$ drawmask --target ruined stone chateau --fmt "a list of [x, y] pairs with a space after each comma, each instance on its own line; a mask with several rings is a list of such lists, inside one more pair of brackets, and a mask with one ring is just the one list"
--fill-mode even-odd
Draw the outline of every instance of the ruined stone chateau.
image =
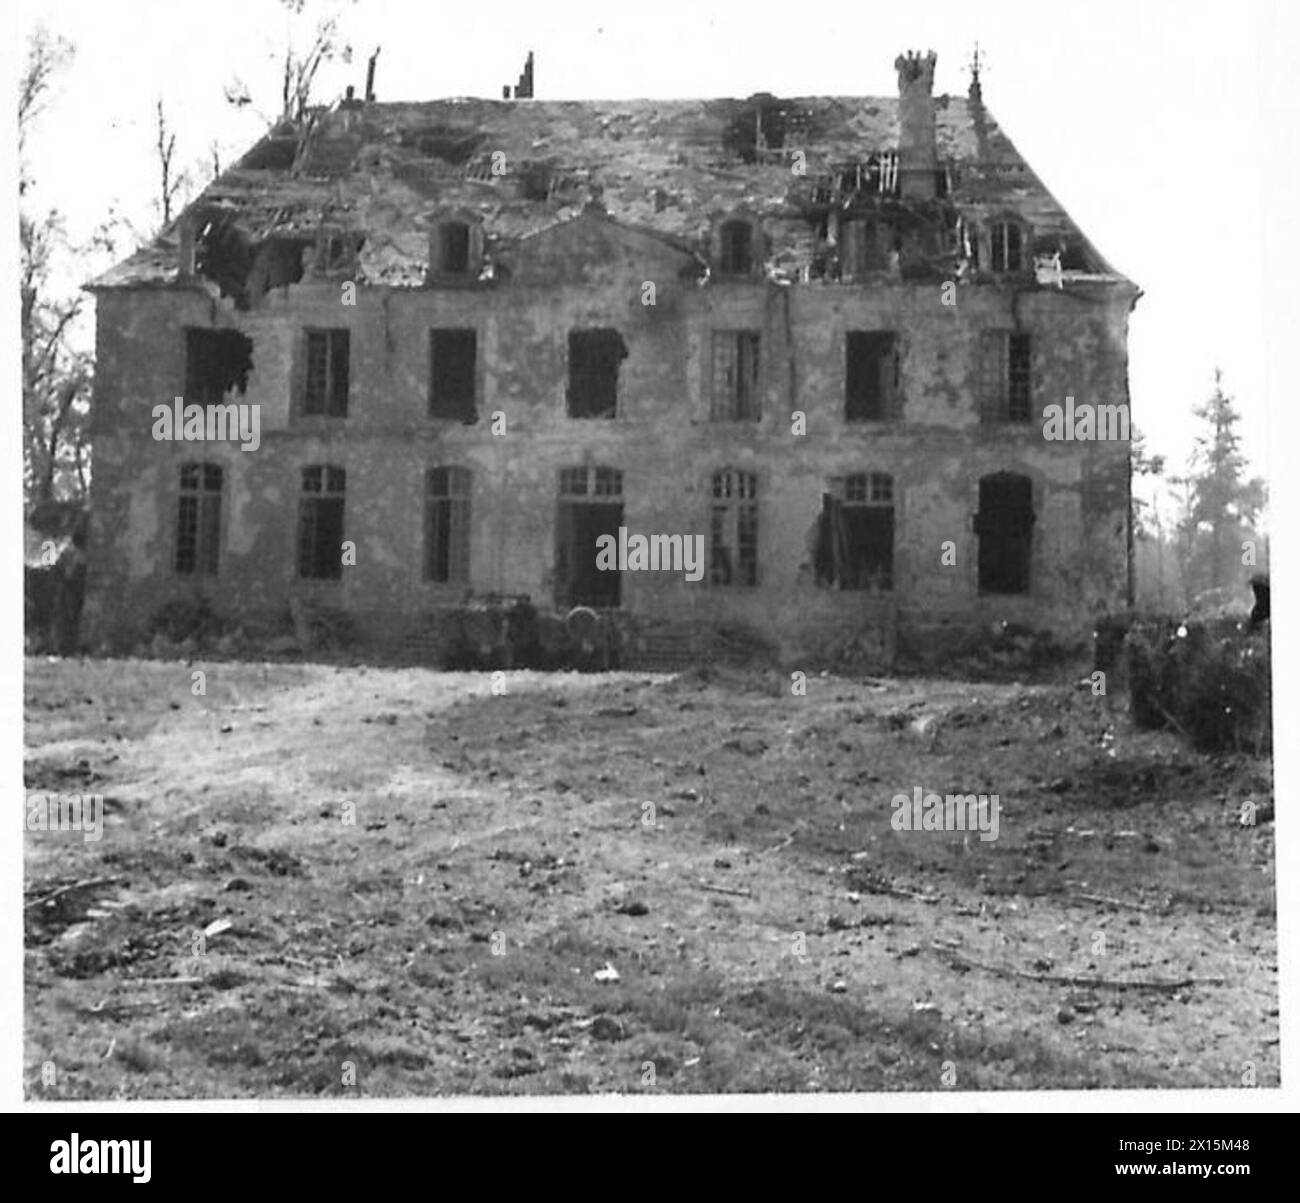
[[[532, 59], [512, 97], [391, 104], [353, 97], [274, 128], [150, 244], [92, 284], [97, 302], [93, 507], [87, 609], [90, 642], [128, 645], [166, 601], [202, 596], [227, 621], [272, 626], [297, 602], [345, 611], [368, 643], [395, 649], [434, 634], [447, 609], [490, 594], [526, 594], [544, 611], [590, 606], [634, 630], [675, 632], [698, 650], [716, 633], [743, 631], [798, 656], [858, 642], [939, 655], [1001, 622], [1086, 632], [1098, 610], [1124, 605], [1130, 588], [1129, 444], [1119, 439], [1046, 440], [1044, 406], [1128, 404], [1126, 327], [1139, 290], [1104, 260], [1023, 160], [984, 104], [977, 72], [965, 96], [934, 95], [934, 55], [898, 57], [898, 96], [559, 102], [532, 98]], [[598, 567], [596, 541], [619, 532], [703, 537], [703, 572]]]

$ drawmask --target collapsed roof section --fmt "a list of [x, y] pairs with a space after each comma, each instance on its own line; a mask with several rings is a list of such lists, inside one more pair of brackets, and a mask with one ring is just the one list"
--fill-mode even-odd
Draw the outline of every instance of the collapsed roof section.
[[454, 99], [422, 103], [343, 102], [334, 110], [312, 110], [300, 125], [281, 123], [219, 178], [159, 237], [95, 281], [92, 288], [160, 286], [206, 280], [244, 309], [270, 288], [300, 280], [305, 270], [346, 268], [358, 282], [416, 288], [429, 282], [430, 213], [458, 208], [478, 215], [484, 234], [484, 280], [503, 277], [491, 266], [523, 238], [592, 211], [708, 255], [712, 230], [720, 215], [744, 210], [763, 226], [767, 278], [789, 281], [839, 278], [836, 234], [846, 222], [865, 217], [888, 227], [907, 274], [958, 272], [971, 254], [966, 232], [972, 223], [1012, 213], [1032, 232], [1032, 253], [1055, 264], [1054, 284], [1071, 279], [1125, 283], [1090, 244], [985, 110], [977, 86], [969, 98], [929, 96], [928, 77], [922, 102], [932, 139], [933, 185], [898, 187], [901, 117], [915, 98], [783, 97], [760, 94], [746, 100], [510, 101]]

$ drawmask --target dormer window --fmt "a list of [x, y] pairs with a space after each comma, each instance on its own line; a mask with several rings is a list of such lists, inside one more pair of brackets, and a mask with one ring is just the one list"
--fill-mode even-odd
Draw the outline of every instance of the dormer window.
[[336, 230], [326, 232], [321, 236], [317, 248], [317, 273], [324, 274], [350, 271], [355, 267], [358, 253], [364, 240], [362, 236]]
[[991, 223], [990, 234], [991, 270], [995, 272], [1019, 272], [1025, 269], [1026, 263], [1025, 247], [1026, 243], [1025, 231], [1020, 223], [1009, 220], [1002, 220]]
[[430, 270], [432, 276], [446, 280], [471, 280], [477, 277], [481, 265], [483, 241], [480, 223], [465, 216], [454, 214], [437, 219], [432, 229], [430, 247]]
[[441, 255], [441, 270], [445, 275], [466, 275], [469, 269], [470, 230], [467, 223], [459, 221], [450, 221], [443, 224], [440, 231]]
[[719, 272], [724, 275], [741, 276], [750, 274], [753, 268], [753, 230], [750, 222], [743, 219], [731, 219], [722, 224], [720, 232]]

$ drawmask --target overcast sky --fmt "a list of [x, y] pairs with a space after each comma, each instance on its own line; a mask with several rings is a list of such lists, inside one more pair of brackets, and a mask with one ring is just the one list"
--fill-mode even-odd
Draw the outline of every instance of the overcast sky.
[[[336, 5], [355, 60], [322, 71], [318, 97], [332, 100], [348, 82], [363, 88], [366, 57], [379, 45], [377, 93], [381, 100], [500, 95], [501, 85], [515, 80], [528, 49], [536, 51], [536, 95], [556, 98], [745, 96], [753, 93], [894, 95], [896, 53], [908, 47], [938, 51], [937, 93], [966, 91], [971, 50], [978, 39], [985, 58], [984, 99], [1006, 132], [1099, 249], [1144, 290], [1133, 320], [1131, 347], [1132, 415], [1156, 449], [1180, 461], [1191, 441], [1190, 407], [1207, 395], [1216, 363], [1244, 414], [1247, 448], [1263, 473], [1269, 398], [1281, 408], [1286, 375], [1277, 361], [1270, 373], [1264, 333], [1269, 310], [1266, 232], [1278, 233], [1260, 183], [1295, 169], [1295, 29], [1284, 0], [1244, 3], [1134, 2], [867, 5], [861, 1], [796, 7], [718, 2], [442, 4], [359, 0]], [[63, 208], [75, 235], [86, 235], [114, 205], [144, 232], [156, 225], [153, 105], [164, 98], [185, 163], [203, 164], [215, 139], [227, 164], [261, 133], [257, 115], [227, 105], [222, 88], [238, 76], [266, 113], [278, 107], [278, 65], [291, 24], [278, 0], [116, 0], [21, 0], [20, 33], [39, 23], [71, 40], [77, 50], [32, 138], [38, 202]]]

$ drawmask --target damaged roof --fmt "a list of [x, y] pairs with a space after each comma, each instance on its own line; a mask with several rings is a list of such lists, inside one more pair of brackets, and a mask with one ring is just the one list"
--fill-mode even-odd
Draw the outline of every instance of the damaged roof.
[[[420, 287], [426, 282], [430, 222], [439, 211], [464, 210], [482, 220], [487, 258], [517, 240], [573, 218], [594, 202], [611, 217], [707, 254], [711, 224], [722, 212], [745, 210], [762, 220], [771, 270], [790, 279], [805, 278], [817, 246], [807, 200], [817, 180], [899, 147], [898, 97], [760, 97], [738, 99], [593, 101], [452, 99], [420, 103], [346, 102], [310, 113], [307, 133], [283, 122], [205, 190], [169, 228], [91, 284], [94, 289], [168, 285], [178, 279], [181, 222], [218, 217], [253, 245], [274, 236], [310, 239], [327, 229], [364, 235], [354, 276], [363, 283]], [[1033, 228], [1036, 242], [1072, 248], [1074, 259], [1089, 276], [1123, 279], [1102, 259], [1005, 136], [978, 96], [934, 98], [937, 152], [951, 188], [945, 202], [969, 213], [1016, 213]]]

